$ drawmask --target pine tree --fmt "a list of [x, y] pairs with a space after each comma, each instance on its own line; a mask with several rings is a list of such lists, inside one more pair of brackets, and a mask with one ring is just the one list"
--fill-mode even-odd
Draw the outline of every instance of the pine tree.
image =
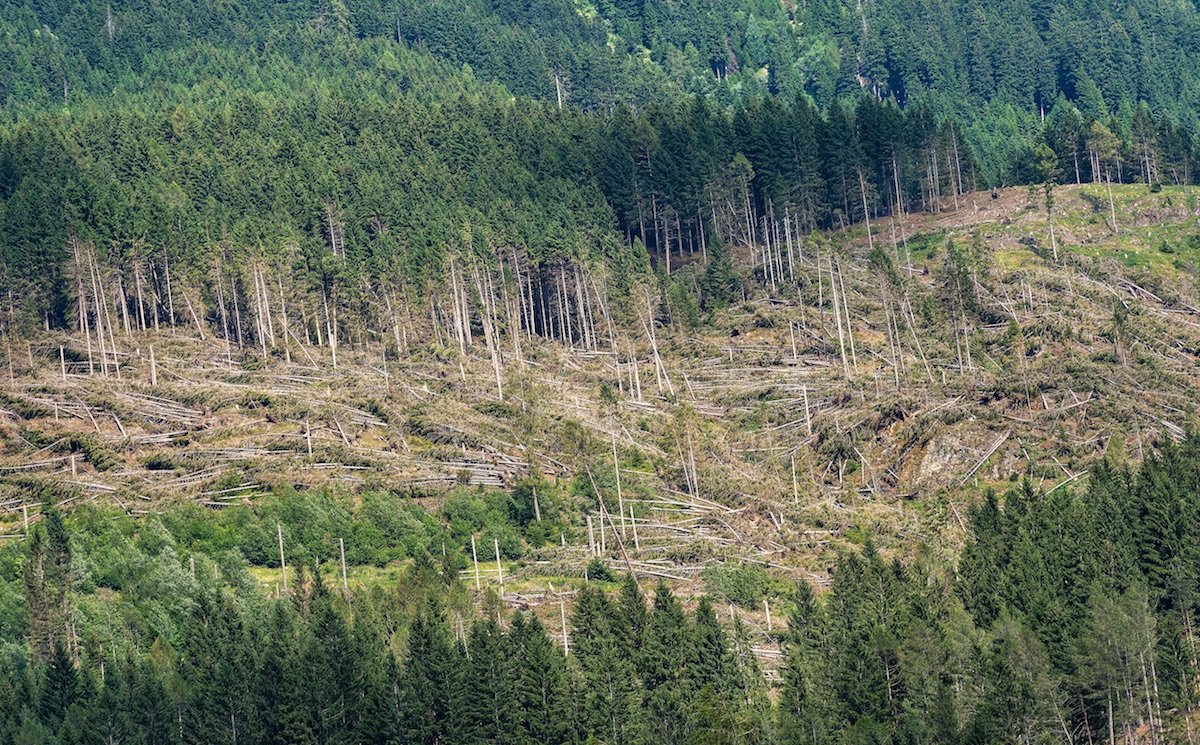
[[434, 745], [457, 737], [461, 725], [454, 706], [462, 675], [460, 657], [447, 637], [440, 611], [431, 599], [424, 612], [414, 621], [409, 630], [408, 653], [402, 673], [400, 691], [400, 720], [401, 742], [407, 745]]
[[697, 689], [710, 687], [723, 696], [734, 694], [742, 688], [726, 635], [716, 616], [711, 602], [706, 595], [701, 600], [695, 612], [694, 635], [694, 665], [690, 673], [691, 683]]
[[75, 664], [61, 641], [56, 640], [45, 666], [46, 676], [41, 688], [38, 705], [38, 711], [41, 721], [52, 730], [57, 730], [67, 715], [68, 710], [76, 701], [79, 694], [80, 683]]
[[642, 682], [646, 692], [645, 710], [649, 734], [654, 741], [662, 743], [682, 743], [690, 736], [694, 724], [692, 706], [696, 691], [693, 680], [688, 673], [695, 670], [692, 657], [695, 653], [694, 638], [683, 609], [666, 584], [660, 581], [656, 589], [654, 605], [645, 634], [640, 665]]
[[553, 743], [569, 744], [576, 741], [577, 735], [572, 725], [571, 696], [569, 673], [563, 653], [551, 640], [539, 620], [535, 616], [526, 622], [519, 616], [514, 619], [513, 627], [508, 636], [514, 648], [517, 677], [515, 683], [516, 699], [521, 707], [519, 713], [522, 733], [529, 741], [549, 745]]
[[220, 592], [201, 594], [189, 625], [180, 670], [188, 688], [182, 714], [184, 741], [192, 743], [238, 743], [256, 729], [252, 716], [251, 676], [252, 658], [241, 618], [230, 598]]
[[308, 689], [308, 710], [317, 743], [351, 743], [357, 730], [358, 705], [362, 697], [358, 674], [362, 664], [356, 655], [345, 620], [334, 604], [334, 596], [325, 588], [318, 567], [313, 573], [314, 583], [307, 622], [307, 633], [302, 636], [300, 663], [311, 677]]
[[28, 621], [30, 649], [34, 659], [45, 659], [54, 654], [53, 647], [60, 643], [67, 650], [74, 642], [71, 595], [73, 583], [71, 542], [60, 511], [48, 505], [44, 510], [45, 520], [34, 532], [29, 544], [24, 573], [25, 593], [29, 616]]
[[637, 659], [640, 654], [649, 619], [649, 611], [637, 581], [632, 574], [627, 574], [622, 578], [615, 618], [616, 632], [621, 638], [631, 659]]
[[783, 681], [777, 706], [779, 732], [786, 741], [798, 743], [816, 743], [821, 722], [814, 699], [816, 692], [815, 670], [819, 663], [819, 641], [817, 637], [818, 608], [811, 588], [806, 581], [797, 585], [795, 603], [788, 616], [788, 629], [783, 646], [787, 663], [783, 671]]
[[487, 619], [473, 624], [467, 647], [463, 702], [464, 712], [457, 735], [465, 743], [513, 742], [516, 738], [521, 717], [516, 695], [518, 663], [516, 635], [524, 633], [524, 619], [519, 615], [514, 617], [512, 631], [505, 635], [493, 619]]
[[580, 679], [584, 702], [581, 718], [585, 731], [614, 745], [631, 745], [645, 741], [645, 730], [641, 712], [641, 694], [634, 662], [628, 651], [627, 640], [622, 638], [617, 630], [617, 616], [610, 602], [600, 591], [586, 587], [578, 595], [573, 616], [572, 652], [581, 668]]

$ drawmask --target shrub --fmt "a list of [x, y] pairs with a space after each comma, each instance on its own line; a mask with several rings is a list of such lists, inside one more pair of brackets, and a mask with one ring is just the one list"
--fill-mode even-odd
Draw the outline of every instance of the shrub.
[[177, 467], [176, 463], [166, 455], [159, 453], [153, 453], [141, 459], [142, 464], [147, 470], [156, 471], [161, 471], [172, 470]]
[[594, 581], [611, 582], [616, 580], [616, 576], [600, 558], [593, 558], [589, 563], [586, 570], [588, 579]]
[[771, 585], [771, 577], [763, 568], [753, 565], [730, 566], [726, 565], [715, 565], [705, 569], [701, 576], [708, 592], [725, 598], [731, 602], [747, 608], [756, 608], [761, 604]]

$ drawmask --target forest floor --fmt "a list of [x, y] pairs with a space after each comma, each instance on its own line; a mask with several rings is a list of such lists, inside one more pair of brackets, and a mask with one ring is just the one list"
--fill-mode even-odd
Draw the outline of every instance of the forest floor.
[[[647, 580], [667, 579], [684, 595], [703, 592], [702, 571], [712, 565], [756, 564], [780, 579], [826, 583], [837, 550], [870, 537], [886, 552], [917, 548], [952, 558], [961, 546], [971, 504], [986, 488], [1005, 489], [1021, 474], [1048, 491], [1078, 482], [1094, 459], [1114, 447], [1137, 459], [1157, 440], [1178, 436], [1195, 423], [1200, 322], [1195, 274], [1200, 264], [1200, 190], [1180, 188], [1112, 187], [1058, 186], [1053, 216], [1058, 257], [1055, 261], [1042, 197], [1023, 188], [968, 195], [938, 214], [912, 215], [851, 227], [837, 256], [800, 256], [792, 269], [797, 283], [712, 314], [696, 329], [665, 324], [652, 341], [639, 326], [620, 333], [630, 359], [530, 339], [499, 382], [483, 345], [464, 358], [431, 344], [385, 360], [380, 346], [339, 348], [336, 369], [329, 348], [294, 345], [263, 355], [182, 327], [116, 337], [105, 366], [91, 341], [62, 331], [6, 342], [6, 369], [0, 369], [0, 535], [18, 539], [41, 506], [34, 494], [49, 489], [61, 503], [101, 501], [136, 515], [173, 500], [192, 500], [214, 508], [249, 502], [277, 487], [332, 487], [350, 495], [378, 486], [435, 509], [444, 490], [455, 485], [507, 488], [534, 472], [551, 481], [601, 477], [604, 500], [591, 514], [574, 516], [574, 540], [535, 551], [521, 563], [504, 565], [506, 602], [557, 618], [559, 596], [595, 553]], [[951, 298], [946, 239], [970, 251], [970, 313]], [[867, 257], [880, 241], [895, 258], [901, 280], [889, 285]], [[830, 304], [832, 260], [841, 268], [843, 316]], [[395, 571], [358, 568], [356, 582], [394, 581]], [[752, 628], [767, 629], [766, 609], [742, 614]], [[479, 580], [495, 587], [499, 580], [493, 560]], [[614, 455], [620, 464], [621, 491], [611, 489]], [[777, 653], [766, 635], [759, 651], [768, 660]], [[261, 583], [271, 586], [271, 570], [258, 571]]]

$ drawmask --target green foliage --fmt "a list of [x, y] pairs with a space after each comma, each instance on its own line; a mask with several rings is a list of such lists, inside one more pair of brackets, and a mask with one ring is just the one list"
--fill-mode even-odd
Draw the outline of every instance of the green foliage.
[[368, 563], [382, 567], [390, 562], [433, 552], [438, 531], [437, 523], [425, 510], [388, 492], [370, 491], [362, 494], [360, 504], [354, 515], [352, 538], [348, 543], [347, 559], [355, 563]]
[[586, 575], [589, 580], [600, 582], [612, 582], [616, 580], [616, 577], [604, 561], [598, 558], [594, 558], [588, 564], [586, 568]]
[[[733, 249], [761, 258], [766, 238], [829, 253], [816, 228], [845, 227], [870, 215], [941, 207], [951, 192], [1026, 182], [1049, 215], [1058, 182], [1145, 182], [1152, 193], [1196, 177], [1197, 27], [1192, 8], [1146, 0], [1120, 12], [1091, 5], [732, 2], [399, 0], [153, 4], [0, 0], [0, 270], [25, 321], [71, 327], [79, 309], [71, 245], [94, 249], [103, 274], [175, 280], [206, 295], [219, 264], [236, 299], [251, 262], [294, 281], [298, 295], [330, 300], [346, 323], [376, 328], [365, 288], [421, 292], [442, 282], [449, 257], [492, 268], [520, 254], [540, 306], [557, 303], [566, 319], [543, 312], [528, 332], [566, 337], [581, 318], [569, 285], [603, 277], [619, 318], [654, 257], [669, 318], [686, 330], [742, 294]], [[576, 595], [569, 660], [538, 622], [485, 599], [475, 624], [458, 575], [474, 542], [481, 559], [517, 559], [569, 530], [569, 499], [590, 505], [613, 484], [596, 462], [607, 448], [569, 419], [555, 434], [579, 475], [568, 490], [537, 480], [503, 490], [453, 488], [436, 514], [381, 486], [359, 495], [283, 488], [251, 506], [176, 505], [143, 520], [85, 505], [66, 516], [49, 507], [27, 541], [0, 546], [0, 743], [13, 742], [612, 742], [1030, 742], [1143, 727], [1180, 732], [1195, 704], [1194, 616], [1200, 608], [1200, 441], [1165, 446], [1133, 472], [1112, 447], [1083, 490], [1042, 493], [1026, 482], [971, 509], [971, 533], [957, 568], [889, 560], [855, 527], [822, 595], [800, 584], [783, 638], [787, 663], [772, 723], [745, 625], [722, 626], [707, 599], [691, 612], [662, 584], [650, 608], [630, 578], [615, 600], [593, 585]], [[994, 323], [974, 280], [989, 265], [982, 239], [961, 245], [939, 235], [908, 236], [904, 250], [933, 266], [954, 314]], [[702, 576], [710, 593], [757, 613], [764, 598], [786, 595], [764, 567], [711, 565]], [[352, 571], [389, 567], [400, 579], [342, 598], [321, 574], [344, 544]], [[21, 429], [31, 446], [80, 454], [98, 472], [120, 466], [119, 453], [91, 435], [61, 441]], [[433, 443], [459, 446], [469, 437], [439, 426], [420, 408], [409, 411], [406, 430]], [[280, 538], [289, 559], [290, 594], [272, 600], [262, 590], [278, 577]], [[890, 288], [905, 284], [882, 245], [867, 259]], [[0, 404], [24, 420], [54, 413], [7, 392]], [[288, 417], [268, 394], [249, 394], [236, 405]], [[1121, 311], [1111, 319], [1116, 358], [1121, 361], [1130, 322]], [[944, 309], [928, 296], [915, 301], [926, 322], [941, 322]], [[781, 258], [753, 276], [773, 285], [790, 265]], [[478, 411], [516, 420], [513, 405], [484, 401]], [[596, 558], [588, 576], [611, 582], [612, 570]], [[151, 321], [178, 321], [155, 299]], [[172, 458], [155, 454], [143, 466], [170, 470]], [[214, 488], [238, 486], [243, 475], [229, 471]], [[381, 404], [360, 404], [386, 422]]]
[[74, 435], [57, 444], [57, 448], [61, 451], [72, 453], [81, 453], [86, 461], [97, 471], [107, 471], [119, 464], [119, 456], [98, 437], [92, 434], [84, 435]]
[[[235, 269], [257, 261], [295, 278], [299, 290], [353, 298], [362, 277], [423, 287], [443, 281], [447, 256], [460, 250], [494, 262], [516, 250], [544, 280], [579, 265], [604, 264], [618, 297], [648, 266], [647, 256], [708, 257], [702, 273], [681, 276], [666, 290], [672, 316], [686, 326], [738, 294], [728, 244], [762, 243], [763, 219], [807, 231], [893, 210], [930, 208], [947, 193], [994, 183], [1062, 183], [1066, 178], [1177, 181], [1197, 172], [1186, 86], [1145, 106], [1119, 108], [1121, 119], [1069, 103], [1097, 86], [1120, 101], [1173, 79], [1129, 66], [1147, 85], [1098, 73], [1111, 67], [1082, 63], [1093, 51], [1079, 46], [1057, 74], [1044, 64], [1012, 65], [1012, 59], [1048, 61], [1047, 43], [1022, 14], [948, 9], [922, 41], [883, 29], [909, 27], [911, 8], [881, 9], [866, 35], [838, 11], [702, 3], [627, 10], [607, 1], [584, 13], [555, 0], [520, 9], [498, 9], [478, 1], [384, 4], [375, 1], [289, 10], [255, 0], [232, 14], [205, 0], [198, 15], [124, 7], [73, 15], [7, 0], [0, 91], [11, 117], [0, 125], [0, 258], [27, 318], [67, 325], [76, 306], [67, 243], [74, 236], [94, 246], [101, 261], [127, 274], [135, 263], [154, 276], [169, 262], [190, 281], [211, 275], [215, 256]], [[1033, 111], [1064, 92], [1043, 127]], [[1116, 166], [1142, 152], [1143, 171]], [[171, 309], [154, 302], [151, 319], [167, 320]], [[1069, 25], [1090, 12], [1077, 9], [1056, 21]], [[946, 173], [926, 172], [930, 162], [947, 164]]]
[[178, 465], [168, 455], [161, 453], [153, 453], [141, 459], [142, 466], [149, 470], [154, 471], [175, 469]]
[[691, 277], [675, 278], [668, 287], [667, 296], [672, 319], [676, 320], [684, 329], [693, 330], [700, 326], [699, 307], [692, 285], [694, 284]]
[[[465, 612], [453, 565], [434, 565], [444, 536], [448, 555], [464, 556], [460, 538], [538, 523], [501, 493], [461, 489], [449, 496], [444, 521], [408, 523], [405, 499], [379, 491], [345, 506], [329, 494], [281, 491], [260, 508], [213, 511], [182, 505], [140, 520], [95, 507], [81, 507], [67, 518], [51, 508], [26, 543], [0, 548], [0, 680], [0, 733], [10, 740], [33, 736], [67, 739], [98, 731], [173, 740], [183, 717], [185, 741], [231, 741], [274, 742], [274, 734], [352, 743], [378, 735], [448, 741], [534, 737], [574, 743], [601, 731], [608, 742], [739, 742], [841, 742], [862, 737], [898, 741], [998, 741], [1017, 733], [1030, 741], [1055, 740], [1065, 727], [1171, 727], [1194, 693], [1180, 682], [1196, 674], [1190, 622], [1198, 603], [1200, 439], [1166, 445], [1132, 472], [1113, 447], [1078, 494], [1065, 487], [1044, 495], [1026, 481], [1001, 498], [991, 494], [970, 512], [971, 535], [954, 573], [925, 556], [907, 565], [882, 556], [871, 541], [837, 559], [829, 588], [817, 597], [806, 582], [785, 590], [759, 565], [712, 566], [703, 575], [710, 592], [753, 612], [769, 594], [786, 662], [775, 705], [764, 695], [745, 624], [723, 625], [707, 597], [691, 612], [661, 583], [649, 607], [636, 583], [626, 576], [614, 597], [588, 584], [574, 598], [569, 660], [536, 620], [517, 614], [503, 627], [499, 600], [486, 602], [468, 634], [449, 614]], [[373, 550], [347, 551], [352, 566], [414, 551], [394, 587], [354, 591], [350, 606], [302, 556], [321, 557], [331, 535], [348, 528], [352, 546], [364, 535]], [[290, 595], [272, 601], [239, 575], [234, 545], [252, 553], [257, 539], [272, 549], [278, 523], [290, 552]], [[592, 580], [617, 579], [598, 558], [588, 568]], [[65, 647], [67, 617], [73, 619], [78, 659]], [[208, 556], [224, 551], [215, 582]]]
[[707, 311], [719, 310], [725, 307], [735, 298], [737, 281], [729, 248], [720, 238], [711, 241], [708, 249], [708, 262], [699, 280], [702, 308]]
[[481, 557], [495, 558], [495, 547], [498, 543], [501, 557], [515, 559], [525, 553], [522, 537], [517, 525], [513, 524], [513, 514], [516, 508], [511, 497], [502, 491], [458, 489], [445, 502], [444, 513], [449, 525], [450, 538], [458, 545], [469, 547], [471, 534], [482, 533], [477, 550]]
[[773, 586], [772, 578], [762, 567], [751, 564], [732, 566], [722, 564], [709, 566], [701, 574], [707, 592], [749, 609], [761, 608], [763, 600]]
[[[863, 8], [852, 4], [766, 5], [756, 1], [633, 4], [611, 0], [580, 7], [562, 0], [509, 7], [479, 0], [283, 4], [252, 0], [230, 10], [218, 0], [198, 0], [186, 9], [7, 1], [0, 3], [0, 102], [8, 116], [0, 129], [0, 238], [4, 266], [30, 316], [65, 324], [72, 310], [71, 282], [62, 270], [71, 236], [94, 243], [104, 258], [150, 263], [162, 258], [201, 277], [218, 250], [234, 267], [255, 260], [284, 261], [310, 284], [355, 284], [356, 270], [393, 274], [417, 285], [438, 280], [447, 249], [463, 247], [461, 225], [472, 225], [473, 245], [522, 249], [540, 269], [581, 259], [608, 263], [618, 289], [646, 267], [645, 247], [656, 256], [712, 251], [699, 305], [718, 308], [731, 285], [720, 246], [763, 216], [796, 218], [797, 230], [862, 218], [862, 208], [886, 213], [898, 202], [923, 209], [929, 196], [991, 183], [1064, 182], [1068, 167], [1082, 180], [1179, 181], [1193, 173], [1198, 69], [1189, 41], [1194, 19], [1178, 6], [1148, 0], [1121, 18], [1093, 6], [981, 8], [961, 1], [929, 13], [894, 0]], [[330, 229], [342, 235], [349, 272], [329, 262]], [[945, 174], [926, 173], [930, 162], [948, 164]], [[1141, 158], [1144, 170], [1116, 165]]]

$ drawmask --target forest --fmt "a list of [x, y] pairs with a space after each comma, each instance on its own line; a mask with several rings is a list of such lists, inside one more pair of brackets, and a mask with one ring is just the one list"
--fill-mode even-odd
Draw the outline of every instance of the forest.
[[[996, 60], [1030, 56], [993, 37], [986, 61], [938, 52], [938, 59], [964, 69], [938, 72], [938, 80], [966, 78], [977, 92], [913, 81], [875, 42], [833, 17], [847, 10], [819, 4], [805, 10], [732, 4], [617, 4], [597, 16], [551, 1], [516, 10], [475, 1], [443, 9], [438, 3], [256, 3], [162, 7], [5, 3], [0, 88], [8, 117], [0, 131], [0, 251], [12, 300], [8, 321], [55, 328], [71, 325], [86, 253], [109, 293], [142, 325], [199, 322], [253, 344], [257, 331], [214, 306], [262, 303], [255, 290], [266, 273], [294, 278], [284, 290], [309, 320], [330, 310], [330, 328], [361, 319], [380, 326], [363, 308], [408, 303], [400, 290], [444, 278], [451, 263], [475, 266], [512, 290], [545, 315], [564, 305], [562, 331], [527, 306], [513, 323], [544, 336], [579, 335], [592, 300], [560, 298], [564, 275], [603, 267], [620, 297], [631, 276], [692, 261], [741, 247], [773, 288], [811, 230], [953, 205], [980, 189], [1014, 184], [1095, 183], [1191, 184], [1196, 156], [1183, 93], [1153, 87], [1186, 82], [1184, 61], [1175, 75], [1113, 61], [1103, 46], [1062, 40], [1063, 71], [1040, 82]], [[671, 58], [716, 33], [727, 38], [697, 71], [726, 83], [735, 59], [805, 59], [826, 42], [833, 56], [884, 65], [877, 73], [838, 72], [832, 96], [815, 82], [753, 91], [746, 80], [720, 88], [743, 91], [734, 98], [666, 83]], [[1062, 9], [1050, 15], [1030, 7], [1013, 16], [1034, 28], [1088, 25], [1099, 8]], [[1150, 22], [1156, 42], [1192, 61], [1186, 35], [1170, 42], [1158, 34], [1194, 27], [1192, 18]], [[976, 47], [948, 37], [964, 28], [947, 16], [942, 41], [948, 50]], [[686, 290], [699, 306], [723, 302], [694, 282]], [[1098, 53], [1088, 87], [1071, 83]], [[650, 50], [648, 61], [616, 44], [616, 39]], [[878, 22], [900, 22], [880, 6]], [[995, 30], [1012, 45], [1026, 37]], [[846, 88], [846, 77], [877, 82]]]
[[0, 0], [0, 743], [690, 743], [1195, 743], [1200, 687], [1194, 616], [1200, 602], [1200, 418], [1193, 403], [1200, 354], [1199, 19], [1193, 2], [793, 0], [181, 0]]
[[[1131, 467], [1116, 447], [1096, 465], [1086, 486], [1044, 493], [1025, 480], [1002, 497], [990, 494], [969, 512], [971, 536], [956, 567], [920, 551], [905, 563], [882, 557], [869, 539], [838, 557], [829, 589], [816, 596], [808, 582], [767, 588], [787, 626], [775, 629], [787, 661], [780, 681], [764, 681], [751, 647], [754, 635], [741, 618], [757, 601], [751, 575], [727, 576], [696, 602], [594, 560], [584, 577], [568, 578], [542, 616], [508, 608], [490, 588], [477, 606], [471, 600], [470, 531], [508, 532], [519, 545], [536, 539], [521, 522], [520, 496], [458, 494], [432, 522], [397, 511], [391, 500], [367, 499], [356, 509], [331, 494], [282, 493], [252, 508], [174, 507], [144, 521], [94, 506], [64, 514], [50, 506], [26, 543], [8, 542], [0, 553], [0, 742], [223, 742], [543, 743], [1138, 742], [1153, 736], [1188, 742], [1197, 689], [1196, 629], [1200, 441], [1193, 437]], [[368, 545], [404, 545], [411, 559], [391, 583], [347, 584], [336, 554], [342, 534], [352, 568], [365, 560]], [[284, 586], [265, 594], [249, 575], [256, 565], [279, 566], [272, 527], [288, 557]]]

